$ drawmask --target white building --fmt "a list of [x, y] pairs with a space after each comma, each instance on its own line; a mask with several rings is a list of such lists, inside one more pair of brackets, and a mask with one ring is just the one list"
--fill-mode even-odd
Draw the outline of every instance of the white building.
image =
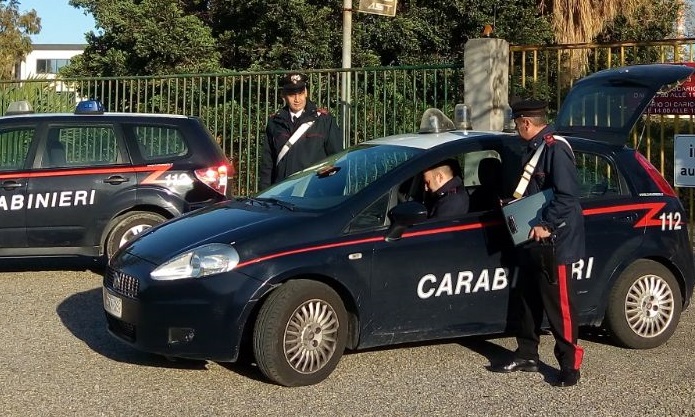
[[23, 61], [19, 63], [15, 72], [17, 79], [24, 79], [40, 77], [51, 78], [55, 78], [58, 70], [69, 63], [71, 58], [77, 55], [82, 54], [86, 45], [84, 44], [34, 44], [32, 52], [29, 53]]

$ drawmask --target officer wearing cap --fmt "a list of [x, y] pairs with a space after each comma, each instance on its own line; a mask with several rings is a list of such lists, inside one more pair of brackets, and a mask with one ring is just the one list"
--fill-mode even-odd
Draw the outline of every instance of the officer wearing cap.
[[534, 372], [538, 370], [540, 333], [544, 309], [556, 343], [554, 351], [560, 366], [560, 374], [555, 386], [573, 386], [579, 381], [584, 350], [577, 343], [578, 324], [575, 306], [571, 264], [585, 257], [585, 235], [583, 218], [578, 196], [579, 189], [573, 152], [568, 142], [561, 137], [553, 134], [554, 127], [548, 124], [546, 119], [547, 103], [539, 100], [523, 100], [511, 105], [512, 113], [519, 136], [528, 143], [523, 161], [525, 167], [543, 142], [544, 147], [523, 195], [527, 196], [548, 189], [553, 189], [553, 198], [543, 210], [539, 224], [533, 227], [529, 236], [532, 240], [518, 250], [520, 273], [518, 285], [517, 338], [518, 347], [512, 360], [495, 370], [505, 373], [519, 371]]
[[307, 75], [296, 72], [290, 72], [280, 79], [281, 96], [286, 104], [268, 119], [259, 175], [259, 190], [264, 189], [294, 173], [312, 165], [326, 157], [343, 149], [343, 135], [336, 122], [335, 118], [324, 109], [317, 108], [316, 104], [308, 100], [307, 85]]

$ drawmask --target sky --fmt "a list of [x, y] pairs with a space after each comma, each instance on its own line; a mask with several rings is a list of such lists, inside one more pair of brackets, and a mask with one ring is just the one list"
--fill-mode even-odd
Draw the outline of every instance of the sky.
[[36, 10], [38, 15], [41, 19], [41, 30], [39, 34], [31, 36], [32, 43], [37, 44], [82, 44], [86, 43], [84, 34], [94, 29], [94, 18], [90, 15], [85, 15], [83, 10], [69, 5], [68, 0], [19, 0], [20, 3], [19, 8], [20, 12], [25, 12], [32, 9]]

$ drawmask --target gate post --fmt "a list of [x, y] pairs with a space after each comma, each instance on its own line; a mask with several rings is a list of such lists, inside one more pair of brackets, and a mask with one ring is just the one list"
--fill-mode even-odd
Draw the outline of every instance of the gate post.
[[508, 97], [509, 63], [509, 43], [502, 39], [490, 38], [469, 39], [464, 46], [464, 101], [470, 109], [471, 124], [473, 130], [484, 130], [503, 131], [505, 115], [509, 105]]

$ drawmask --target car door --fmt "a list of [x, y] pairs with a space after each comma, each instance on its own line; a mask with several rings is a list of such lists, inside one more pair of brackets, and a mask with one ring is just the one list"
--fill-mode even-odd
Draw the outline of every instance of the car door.
[[[390, 334], [393, 342], [417, 341], [421, 338], [441, 338], [503, 331], [506, 327], [510, 290], [515, 272], [509, 236], [501, 221], [498, 206], [466, 214], [458, 218], [438, 220], [431, 219], [408, 228], [400, 239], [393, 241], [381, 240], [374, 245], [371, 287], [373, 307], [372, 330], [377, 334]], [[464, 184], [480, 184], [470, 178], [477, 178], [477, 164], [493, 154], [499, 158], [500, 153], [476, 150], [475, 152], [457, 152], [453, 157], [460, 161]], [[424, 187], [421, 183], [413, 187]], [[471, 166], [472, 159], [476, 165]]]
[[134, 205], [136, 179], [127, 154], [121, 132], [116, 123], [86, 121], [47, 124], [35, 163], [37, 175], [31, 178], [28, 187], [27, 220], [27, 239], [30, 247], [41, 248], [47, 247], [62, 248], [90, 248], [91, 254], [101, 246], [101, 232], [119, 207], [128, 207]]
[[19, 248], [25, 248], [27, 244], [26, 229], [26, 196], [29, 173], [26, 167], [33, 139], [36, 135], [36, 129], [34, 125], [20, 126], [0, 126], [0, 229], [2, 233], [2, 239], [0, 239], [0, 248], [4, 249]]
[[576, 300], [579, 314], [590, 315], [594, 313], [601, 298], [600, 292], [606, 288], [606, 281], [621, 262], [632, 257], [644, 240], [644, 228], [636, 227], [640, 218], [647, 214], [649, 204], [635, 201], [631, 194], [625, 181], [610, 154], [580, 143], [575, 143], [574, 152], [577, 169], [580, 192], [579, 196], [584, 216], [586, 235], [586, 256], [572, 265], [572, 277], [575, 281]]

